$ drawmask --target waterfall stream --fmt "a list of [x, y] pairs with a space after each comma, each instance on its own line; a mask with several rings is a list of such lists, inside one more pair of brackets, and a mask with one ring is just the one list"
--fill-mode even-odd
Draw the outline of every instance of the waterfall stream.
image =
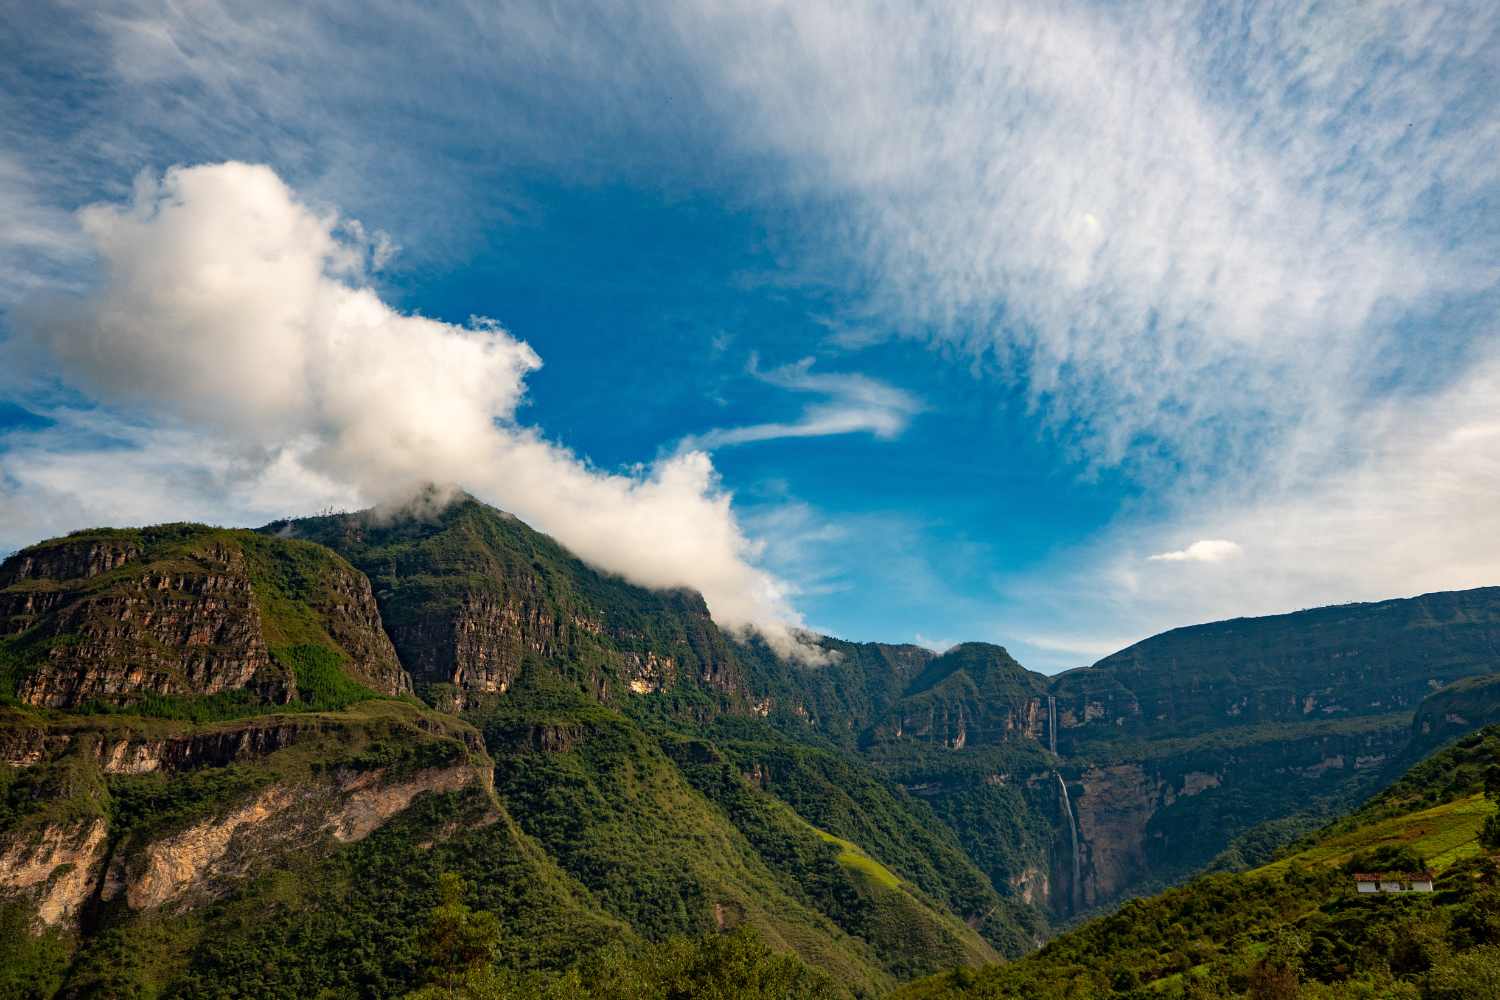
[[1081, 872], [1081, 857], [1077, 827], [1066, 783], [1059, 772], [1055, 772], [1061, 791], [1062, 799], [1069, 822], [1072, 851], [1072, 882], [1071, 886], [1072, 912], [1077, 913], [1081, 908], [1082, 893]]
[[1057, 718], [1055, 700], [1055, 696], [1048, 694], [1048, 719], [1049, 747], [1050, 751], [1055, 755], [1057, 748]]

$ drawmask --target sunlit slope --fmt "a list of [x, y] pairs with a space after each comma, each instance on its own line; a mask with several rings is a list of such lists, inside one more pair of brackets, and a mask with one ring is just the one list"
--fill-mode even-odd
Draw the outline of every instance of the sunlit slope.
[[[1209, 875], [1149, 899], [1135, 900], [1060, 937], [1024, 960], [979, 971], [959, 970], [910, 984], [895, 993], [902, 1000], [1048, 1000], [1077, 997], [1227, 998], [1277, 996], [1478, 1000], [1500, 996], [1500, 859], [1481, 845], [1480, 830], [1497, 805], [1483, 791], [1492, 769], [1500, 768], [1500, 725], [1470, 735], [1424, 761], [1355, 812], [1292, 847], [1278, 860], [1249, 872]], [[1409, 870], [1423, 866], [1437, 871], [1436, 893], [1364, 896], [1355, 893], [1355, 871]]]
[[1255, 870], [1251, 874], [1277, 873], [1296, 865], [1344, 865], [1357, 855], [1387, 848], [1406, 848], [1422, 858], [1430, 870], [1443, 871], [1455, 863], [1484, 853], [1479, 843], [1479, 832], [1486, 818], [1496, 813], [1496, 804], [1478, 793], [1413, 813], [1394, 816], [1321, 839], [1315, 844]]

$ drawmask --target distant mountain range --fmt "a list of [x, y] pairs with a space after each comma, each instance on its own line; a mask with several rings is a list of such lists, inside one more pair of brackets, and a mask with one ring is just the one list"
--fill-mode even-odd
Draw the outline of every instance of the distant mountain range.
[[833, 995], [878, 996], [917, 976], [1025, 955], [1078, 917], [1205, 870], [1257, 865], [1399, 776], [1428, 753], [1500, 717], [1500, 587], [1179, 628], [1055, 678], [1028, 671], [999, 646], [970, 642], [945, 651], [821, 638], [831, 664], [798, 665], [720, 631], [697, 593], [647, 590], [595, 570], [510, 515], [463, 496], [431, 516], [367, 512], [281, 521], [254, 532], [189, 525], [83, 531], [16, 552], [0, 569], [0, 924], [16, 932], [0, 949], [0, 996], [393, 996], [417, 989], [429, 974], [418, 943], [443, 871], [463, 875], [474, 907], [499, 914], [498, 965], [544, 978], [595, 952], [741, 928], [831, 977]]

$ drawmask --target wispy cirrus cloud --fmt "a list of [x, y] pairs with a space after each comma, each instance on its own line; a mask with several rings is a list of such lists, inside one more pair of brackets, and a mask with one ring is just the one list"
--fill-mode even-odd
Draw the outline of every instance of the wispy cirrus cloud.
[[830, 247], [863, 270], [868, 311], [900, 329], [999, 363], [1098, 461], [1143, 467], [1262, 462], [1267, 441], [1313, 422], [1329, 436], [1372, 391], [1388, 389], [1392, 358], [1404, 348], [1393, 321], [1495, 283], [1485, 255], [1500, 243], [1500, 229], [1474, 216], [1496, 191], [1500, 123], [1483, 100], [1492, 68], [1477, 38], [1495, 38], [1496, 18], [1474, 9], [1374, 4], [1313, 8], [1272, 2], [1218, 14], [1216, 5], [1172, 4], [1126, 10], [1083, 3], [872, 7], [834, 13], [817, 5], [735, 5], [678, 15], [687, 24], [732, 21], [737, 45], [722, 58], [721, 85], [739, 97], [746, 135], [777, 150], [800, 191], [828, 208], [811, 226], [810, 254]]
[[[604, 177], [717, 193], [763, 218], [779, 255], [809, 283], [828, 281], [846, 346], [906, 335], [1032, 402], [1039, 430], [1061, 442], [1071, 463], [1125, 469], [1147, 499], [1004, 595], [1018, 617], [1093, 618], [1109, 636], [1194, 618], [1500, 578], [1500, 531], [1487, 531], [1499, 446], [1483, 415], [1500, 349], [1490, 318], [1500, 306], [1500, 113], [1492, 97], [1500, 14], [1484, 3], [1166, 3], [1132, 8], [1083, 2], [821, 5], [744, 2], [619, 4], [583, 23], [544, 3], [488, 8], [361, 3], [354, 34], [348, 6], [119, 3], [87, 18], [37, 16], [34, 43], [0, 63], [0, 113], [15, 127], [17, 163], [44, 232], [65, 208], [123, 188], [139, 166], [231, 157], [275, 162], [309, 199], [336, 202], [400, 234], [415, 261], [448, 255], [514, 207], [510, 178], [530, 170], [586, 184]], [[791, 419], [717, 431], [719, 446], [793, 434], [898, 432], [912, 413], [840, 393], [844, 385]], [[97, 80], [65, 103], [15, 77], [28, 63], [92, 65], [108, 53]], [[1148, 559], [1221, 534], [1246, 546], [1221, 574], [1183, 574], [1181, 561]], [[18, 283], [33, 283], [32, 255], [17, 253]]]
[[855, 373], [813, 372], [814, 359], [809, 357], [792, 364], [762, 371], [753, 355], [748, 370], [751, 375], [767, 384], [793, 392], [819, 395], [823, 399], [807, 406], [796, 421], [761, 423], [738, 427], [714, 429], [685, 439], [679, 447], [709, 449], [786, 438], [801, 438], [860, 433], [868, 433], [879, 439], [891, 439], [903, 432], [911, 420], [925, 408], [922, 402], [909, 393], [868, 376]]

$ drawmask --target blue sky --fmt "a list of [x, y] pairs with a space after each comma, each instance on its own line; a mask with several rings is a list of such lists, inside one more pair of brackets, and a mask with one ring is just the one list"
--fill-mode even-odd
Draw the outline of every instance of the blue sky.
[[726, 625], [761, 630], [798, 656], [797, 627], [885, 641], [997, 640], [1039, 670], [1077, 666], [1165, 626], [1500, 581], [1500, 337], [1499, 126], [1493, 91], [1500, 18], [1482, 4], [912, 5], [623, 4], [592, 12], [550, 5], [15, 4], [4, 16], [0, 56], [0, 550], [83, 525], [192, 518], [245, 525], [320, 507], [386, 502], [424, 477], [457, 482], [546, 529], [602, 567], [649, 585], [699, 586]]

